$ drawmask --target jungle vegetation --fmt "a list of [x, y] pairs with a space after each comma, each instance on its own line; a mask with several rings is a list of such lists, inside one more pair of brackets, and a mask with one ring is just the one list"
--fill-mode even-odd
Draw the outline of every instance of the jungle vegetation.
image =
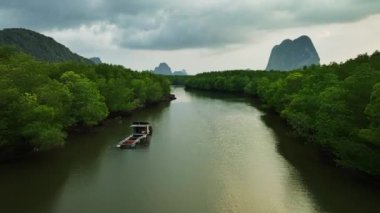
[[84, 126], [94, 126], [106, 118], [111, 113], [130, 111], [142, 106], [159, 101], [170, 93], [170, 82], [164, 77], [147, 72], [136, 72], [121, 66], [104, 64], [94, 65], [76, 62], [52, 63], [37, 61], [31, 57], [11, 47], [1, 46], [0, 52], [0, 150], [16, 146], [27, 146], [40, 149], [47, 149], [65, 144], [66, 130], [70, 128]]
[[333, 154], [338, 164], [344, 167], [374, 175], [380, 175], [380, 52], [377, 51], [371, 55], [364, 54], [340, 64], [335, 63], [320, 66], [315, 65], [301, 70], [296, 70], [289, 72], [263, 71], [232, 71], [203, 73], [186, 80], [186, 87], [205, 90], [223, 91], [243, 93], [259, 98], [266, 107], [274, 110], [287, 121], [297, 134], [305, 138], [310, 142], [318, 144]]

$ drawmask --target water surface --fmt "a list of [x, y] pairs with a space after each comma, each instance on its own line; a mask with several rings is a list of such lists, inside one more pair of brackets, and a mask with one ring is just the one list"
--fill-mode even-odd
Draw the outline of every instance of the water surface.
[[[69, 135], [66, 148], [37, 155], [14, 162], [0, 165], [0, 212], [16, 212], [41, 213], [48, 212], [61, 213], [90, 212], [94, 213], [115, 212], [355, 212], [379, 212], [380, 191], [369, 184], [362, 182], [325, 163], [314, 147], [308, 145], [289, 135], [287, 127], [275, 116], [261, 111], [247, 98], [215, 93], [186, 92], [183, 88], [173, 88], [178, 99], [174, 102], [159, 105], [140, 111], [127, 118], [113, 120], [89, 133]], [[129, 126], [132, 121], [148, 121], [152, 123], [154, 132], [150, 143], [133, 150], [118, 150], [112, 146], [131, 132]]]

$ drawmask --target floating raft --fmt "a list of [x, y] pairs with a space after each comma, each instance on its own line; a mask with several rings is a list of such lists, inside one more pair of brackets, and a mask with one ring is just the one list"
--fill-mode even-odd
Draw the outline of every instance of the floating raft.
[[117, 147], [121, 149], [128, 149], [135, 148], [137, 144], [145, 142], [147, 142], [152, 134], [152, 126], [147, 122], [133, 122], [131, 126], [132, 130], [132, 134], [120, 141], [116, 146]]

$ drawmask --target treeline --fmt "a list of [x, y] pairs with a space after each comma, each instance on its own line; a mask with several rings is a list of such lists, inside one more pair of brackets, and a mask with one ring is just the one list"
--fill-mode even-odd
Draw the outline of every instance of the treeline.
[[37, 61], [28, 56], [9, 47], [0, 47], [0, 149], [17, 146], [27, 146], [40, 149], [46, 149], [64, 144], [67, 128], [78, 126], [92, 126], [97, 124], [113, 112], [123, 112], [130, 111], [147, 104], [159, 101], [170, 93], [170, 82], [163, 77], [146, 72], [135, 72], [120, 66], [103, 64], [99, 65], [91, 65], [80, 63], [47, 63]]
[[365, 172], [374, 175], [380, 175], [380, 53], [376, 52], [371, 55], [360, 55], [355, 59], [349, 60], [342, 64], [333, 64], [321, 66], [314, 66], [301, 70], [297, 70], [290, 72], [273, 72], [259, 71], [255, 72], [241, 71], [212, 72], [199, 74], [187, 80], [186, 87], [199, 89], [245, 93], [257, 97], [268, 107], [278, 112], [299, 135], [330, 150], [335, 155], [337, 163], [341, 166]]
[[193, 76], [185, 75], [184, 76], [178, 75], [165, 75], [166, 78], [170, 81], [171, 85], [185, 85], [186, 81]]

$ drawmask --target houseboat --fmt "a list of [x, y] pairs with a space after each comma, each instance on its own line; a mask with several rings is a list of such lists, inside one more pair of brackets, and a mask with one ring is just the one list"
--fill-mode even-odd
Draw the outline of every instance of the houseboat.
[[145, 142], [148, 142], [152, 133], [152, 126], [147, 122], [133, 122], [131, 126], [132, 130], [132, 134], [119, 142], [116, 147], [120, 148], [121, 149], [135, 148], [137, 144]]

